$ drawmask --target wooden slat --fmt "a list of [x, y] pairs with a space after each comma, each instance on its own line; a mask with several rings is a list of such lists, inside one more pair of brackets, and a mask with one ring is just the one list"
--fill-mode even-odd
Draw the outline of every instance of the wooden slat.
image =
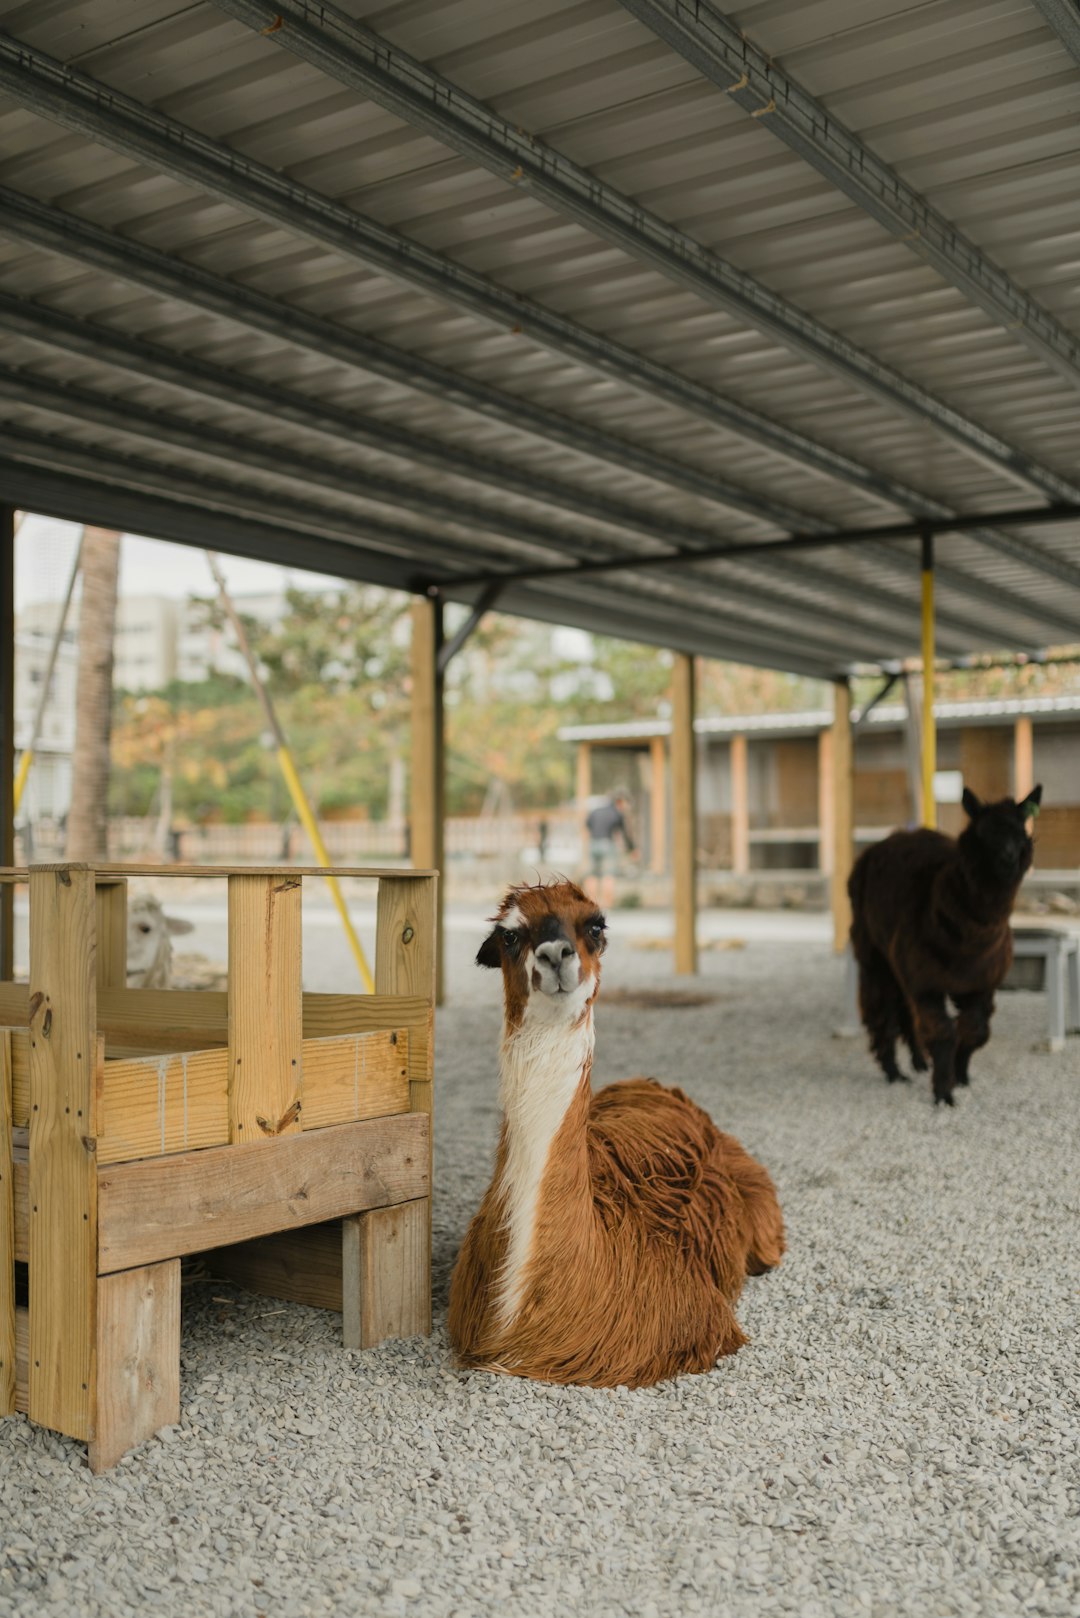
[[363, 1213], [343, 1222], [343, 1330], [345, 1347], [367, 1349], [386, 1339], [431, 1334], [431, 1297], [430, 1274], [431, 1231], [429, 1198], [424, 1199]]
[[105, 1062], [99, 1120], [98, 1163], [113, 1163], [225, 1144], [229, 1138], [228, 1099], [228, 1053], [223, 1048], [147, 1058], [114, 1060]]
[[99, 1473], [113, 1465], [130, 1449], [161, 1428], [180, 1421], [180, 1262], [175, 1260], [101, 1277], [99, 1288], [97, 1357], [98, 1371], [96, 1429], [89, 1448], [90, 1471]]
[[[243, 866], [244, 874], [253, 876], [294, 877], [335, 875], [339, 877], [391, 881], [407, 876], [431, 876], [435, 872], [428, 870], [403, 872], [400, 868], [277, 866]], [[128, 877], [209, 878], [223, 879], [230, 874], [229, 869], [212, 865], [184, 864], [151, 865], [145, 864], [112, 863], [95, 866], [97, 877], [124, 878]], [[28, 867], [0, 866], [0, 882], [25, 883], [33, 871], [46, 872], [87, 868], [68, 864], [44, 864]]]
[[303, 997], [303, 1030], [305, 1039], [338, 1034], [404, 1028], [409, 1031], [409, 1066], [411, 1079], [426, 1082], [430, 1074], [432, 1054], [430, 1036], [433, 1006], [431, 997], [420, 994], [392, 994], [356, 995], [317, 993], [305, 993]]
[[[98, 1144], [98, 1163], [118, 1163], [229, 1143], [228, 1088], [229, 1057], [224, 1049], [109, 1061], [104, 1065]], [[409, 1035], [405, 1029], [301, 1042], [302, 1127], [306, 1130], [409, 1111]]]
[[303, 1128], [308, 1130], [409, 1111], [408, 1033], [403, 1030], [303, 1041]]
[[16, 1262], [29, 1263], [29, 1149], [16, 1147], [13, 1152], [13, 1174], [12, 1178], [14, 1207], [14, 1244], [13, 1257]]
[[30, 874], [30, 1104], [29, 1229], [30, 1305], [29, 1412], [34, 1421], [83, 1440], [92, 1435], [96, 1392], [97, 1166], [95, 1161], [97, 1076], [95, 914], [93, 872], [72, 867]]
[[15, 1407], [16, 1361], [15, 1326], [15, 1214], [11, 1092], [11, 1033], [0, 1030], [0, 1416], [10, 1414]]
[[14, 1407], [17, 1412], [24, 1414], [28, 1412], [29, 1313], [27, 1308], [19, 1306], [15, 1312], [15, 1346], [16, 1368], [15, 1400]]
[[202, 1257], [212, 1275], [233, 1282], [251, 1292], [339, 1312], [342, 1308], [342, 1225], [339, 1220], [217, 1249]]
[[125, 880], [113, 879], [96, 883], [97, 983], [99, 988], [124, 988], [126, 984], [127, 938], [127, 884]]
[[29, 989], [28, 984], [22, 982], [0, 981], [0, 1026], [19, 1027], [26, 1028], [28, 1021]]
[[30, 1078], [29, 1063], [30, 1039], [28, 1030], [24, 1028], [11, 1028], [9, 1041], [11, 1072], [11, 1109], [13, 1125], [18, 1128], [28, 1128], [30, 1116]]
[[230, 1139], [237, 1143], [301, 1130], [300, 1049], [302, 1039], [301, 974], [301, 881], [290, 876], [256, 877], [246, 875], [229, 877], [229, 1109]]
[[100, 1168], [98, 1186], [99, 1268], [106, 1273], [323, 1221], [359, 1211], [430, 1195], [429, 1119], [413, 1114], [343, 1125], [335, 1128]]
[[676, 973], [691, 975], [697, 973], [697, 847], [696, 748], [694, 732], [695, 692], [695, 660], [690, 654], [676, 653], [672, 673], [672, 726], [670, 744], [672, 799], [672, 849], [674, 924], [674, 965]]

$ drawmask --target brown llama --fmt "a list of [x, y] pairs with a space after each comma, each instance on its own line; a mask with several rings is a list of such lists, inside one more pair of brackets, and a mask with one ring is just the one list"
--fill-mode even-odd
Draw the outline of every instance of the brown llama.
[[505, 1017], [499, 1073], [503, 1120], [493, 1179], [466, 1236], [451, 1279], [450, 1337], [462, 1364], [556, 1383], [637, 1387], [685, 1372], [703, 1372], [746, 1342], [733, 1310], [746, 1277], [776, 1266], [784, 1250], [784, 1228], [774, 1188], [767, 1172], [681, 1092], [640, 1077], [592, 1093], [593, 1014], [605, 941], [605, 919], [578, 886], [567, 882], [510, 889], [478, 954], [478, 965], [503, 969]]
[[[954, 1106], [953, 1087], [968, 1085], [970, 1056], [988, 1042], [995, 995], [1012, 962], [1011, 913], [1022, 878], [1032, 863], [1033, 845], [1026, 823], [1038, 813], [1042, 789], [1038, 784], [1020, 804], [1009, 798], [987, 805], [965, 787], [962, 803], [970, 820], [957, 840], [929, 828], [896, 832], [865, 851], [854, 864], [848, 885], [853, 914], [851, 942], [859, 970], [860, 1009], [873, 1051], [889, 1083], [906, 1079], [896, 1062], [896, 1040], [903, 1037], [917, 1072], [931, 1067], [934, 1102]], [[947, 999], [956, 1007], [956, 1019], [949, 1014]]]

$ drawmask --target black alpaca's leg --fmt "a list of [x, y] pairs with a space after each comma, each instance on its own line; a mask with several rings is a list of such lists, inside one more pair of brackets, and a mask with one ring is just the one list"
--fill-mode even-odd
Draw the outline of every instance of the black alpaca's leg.
[[900, 1033], [910, 1052], [913, 1066], [916, 1073], [928, 1072], [928, 1063], [916, 1037], [911, 1008], [906, 997], [901, 993], [900, 997], [899, 1016]]
[[959, 1014], [956, 1025], [957, 1043], [955, 1063], [955, 1084], [966, 1086], [970, 1083], [969, 1062], [974, 1052], [988, 1042], [990, 1035], [990, 1021], [994, 1008], [994, 996], [992, 992], [974, 992], [954, 997]]
[[919, 1044], [929, 1055], [932, 1066], [932, 1090], [935, 1104], [954, 1105], [953, 1090], [955, 1080], [956, 1026], [947, 1009], [944, 996], [939, 994], [920, 996], [915, 1002], [914, 1028]]
[[861, 1015], [870, 1037], [870, 1046], [889, 1083], [906, 1080], [896, 1061], [895, 1047], [899, 1029], [898, 1006], [902, 997], [887, 960], [877, 951], [859, 961], [859, 998]]

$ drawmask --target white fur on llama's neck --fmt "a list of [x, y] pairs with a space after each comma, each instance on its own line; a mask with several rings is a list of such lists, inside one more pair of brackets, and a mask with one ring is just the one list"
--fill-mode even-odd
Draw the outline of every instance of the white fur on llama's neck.
[[541, 1182], [554, 1139], [573, 1100], [595, 1043], [591, 1007], [581, 1016], [594, 986], [588, 979], [569, 995], [552, 998], [536, 992], [530, 996], [521, 1025], [503, 1038], [500, 1072], [500, 1097], [506, 1124], [506, 1155], [501, 1187], [505, 1209], [507, 1250], [498, 1285], [497, 1317], [504, 1326], [513, 1318], [521, 1304], [526, 1270], [533, 1242]]

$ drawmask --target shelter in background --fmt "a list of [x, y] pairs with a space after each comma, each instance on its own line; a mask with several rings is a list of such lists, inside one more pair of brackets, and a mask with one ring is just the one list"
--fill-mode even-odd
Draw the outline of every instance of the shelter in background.
[[[835, 779], [830, 765], [833, 714], [824, 710], [696, 719], [698, 852], [701, 869], [767, 878], [832, 872]], [[1036, 779], [1044, 784], [1044, 806], [1037, 825], [1037, 861], [1033, 881], [1080, 884], [1080, 699], [1080, 695], [935, 703], [939, 770], [961, 773], [965, 782], [986, 799], [1026, 793]], [[578, 790], [582, 800], [620, 780], [635, 782], [635, 822], [645, 869], [658, 877], [670, 874], [670, 720], [567, 726], [558, 734], [578, 751]], [[919, 821], [917, 772], [913, 772], [906, 707], [882, 702], [853, 730], [854, 843], [864, 847], [901, 823]], [[965, 821], [960, 805], [939, 803], [938, 825], [955, 834]]]
[[[415, 595], [412, 854], [421, 867], [442, 864], [442, 678], [448, 660], [490, 606], [673, 649], [673, 841], [677, 965], [694, 970], [694, 655], [733, 659], [835, 680], [836, 871], [853, 853], [848, 678], [852, 668], [921, 656], [956, 656], [1073, 642], [1080, 619], [1080, 485], [1075, 466], [1080, 350], [1071, 220], [1080, 188], [1080, 40], [1065, 0], [1020, 0], [992, 17], [962, 1], [747, 5], [736, 22], [708, 2], [552, 0], [536, 18], [478, 1], [389, 0], [375, 33], [347, 10], [295, 0], [141, 1], [132, 7], [0, 0], [0, 330], [0, 507], [6, 552], [16, 508], [404, 588]], [[11, 578], [0, 572], [0, 781], [12, 777]], [[0, 806], [0, 859], [11, 857], [11, 801]], [[444, 638], [446, 602], [470, 611], [457, 634]], [[843, 882], [833, 892], [842, 937]]]

